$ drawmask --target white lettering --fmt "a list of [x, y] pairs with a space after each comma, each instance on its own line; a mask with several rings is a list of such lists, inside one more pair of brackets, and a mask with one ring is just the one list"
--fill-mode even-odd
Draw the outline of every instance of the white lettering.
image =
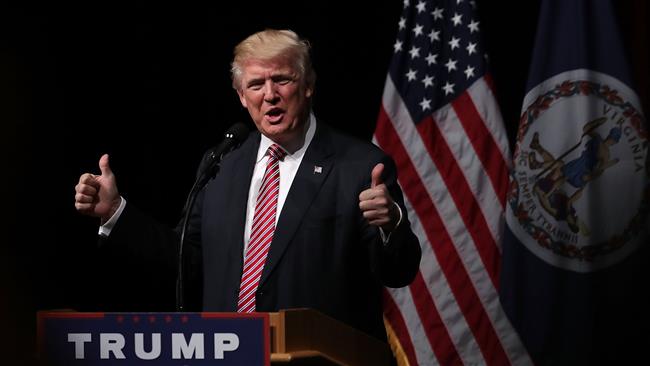
[[109, 359], [109, 352], [112, 352], [116, 359], [125, 359], [125, 356], [122, 350], [125, 344], [125, 339], [123, 335], [118, 333], [100, 333], [100, 359]]
[[90, 333], [68, 333], [68, 342], [75, 342], [75, 359], [85, 359], [84, 350], [84, 342], [91, 342], [92, 337]]
[[[187, 335], [183, 333], [171, 333], [172, 359], [205, 359], [204, 333], [192, 333]], [[136, 358], [143, 360], [152, 360], [161, 358], [162, 350], [161, 333], [134, 333], [133, 348]], [[124, 351], [126, 340], [124, 335], [120, 333], [99, 333], [99, 347], [100, 359], [126, 359]], [[214, 359], [225, 359], [225, 353], [238, 350], [240, 343], [238, 335], [234, 333], [213, 333], [214, 339]], [[85, 345], [92, 342], [92, 333], [68, 333], [67, 342], [74, 343], [75, 351], [75, 359], [85, 359]], [[148, 348], [145, 344], [145, 336], [151, 336], [151, 342]]]
[[172, 359], [180, 359], [182, 354], [182, 359], [189, 359], [193, 358], [200, 359], [204, 359], [204, 335], [200, 333], [193, 333], [190, 338], [189, 345], [186, 341], [185, 335], [182, 333], [172, 333]]
[[147, 352], [144, 349], [144, 337], [143, 333], [135, 333], [135, 353], [138, 358], [145, 360], [150, 360], [155, 359], [159, 357], [161, 352], [161, 333], [152, 333], [151, 347], [151, 351]]
[[232, 333], [214, 333], [214, 359], [224, 359], [224, 352], [228, 351], [232, 351], [236, 350], [239, 346], [239, 338], [236, 334]]

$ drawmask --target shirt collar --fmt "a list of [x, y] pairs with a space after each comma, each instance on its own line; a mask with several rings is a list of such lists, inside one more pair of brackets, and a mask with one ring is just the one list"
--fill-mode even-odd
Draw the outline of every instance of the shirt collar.
[[[301, 148], [297, 150], [292, 154], [287, 152], [285, 159], [300, 160], [304, 155], [315, 134], [316, 128], [316, 119], [314, 114], [311, 111], [307, 122], [308, 126], [305, 134], [305, 138], [304, 143]], [[269, 147], [275, 142], [270, 139], [262, 134], [260, 144], [257, 155], [256, 163], [259, 163], [265, 156]], [[285, 148], [280, 145], [283, 149]]]

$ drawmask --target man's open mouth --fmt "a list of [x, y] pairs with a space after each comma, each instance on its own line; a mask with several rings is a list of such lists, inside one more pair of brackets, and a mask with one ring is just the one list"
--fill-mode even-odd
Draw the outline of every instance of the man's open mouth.
[[277, 122], [281, 119], [284, 114], [284, 110], [280, 108], [274, 108], [268, 111], [267, 111], [265, 115], [270, 122]]

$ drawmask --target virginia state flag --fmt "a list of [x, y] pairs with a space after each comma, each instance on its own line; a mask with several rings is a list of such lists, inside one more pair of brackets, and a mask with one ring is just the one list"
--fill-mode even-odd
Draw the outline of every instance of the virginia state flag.
[[609, 0], [543, 0], [525, 98], [523, 102], [508, 195], [500, 290], [503, 306], [536, 365], [576, 365], [625, 364], [636, 357], [647, 360], [646, 352], [650, 343], [648, 321], [649, 303], [644, 299], [650, 287], [647, 278], [648, 256], [647, 241], [649, 194], [647, 128], [625, 59], [625, 50], [617, 26], [615, 10]]

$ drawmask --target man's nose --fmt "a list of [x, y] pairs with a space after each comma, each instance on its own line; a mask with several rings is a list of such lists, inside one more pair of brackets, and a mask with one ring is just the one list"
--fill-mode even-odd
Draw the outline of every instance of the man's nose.
[[265, 84], [264, 96], [264, 100], [269, 103], [276, 103], [279, 99], [279, 94], [277, 90], [277, 85], [272, 81], [274, 80], [268, 80]]

